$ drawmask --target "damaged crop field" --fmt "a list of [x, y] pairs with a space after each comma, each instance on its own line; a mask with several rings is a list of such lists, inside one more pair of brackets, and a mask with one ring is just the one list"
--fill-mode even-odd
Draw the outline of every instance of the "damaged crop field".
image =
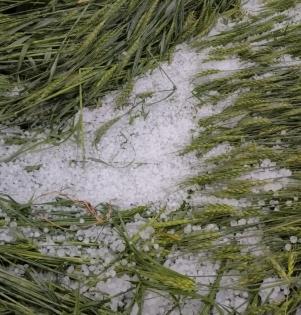
[[226, 314], [301, 315], [301, 53], [301, 4], [299, 0], [250, 0], [242, 2], [235, 0], [116, 0], [2, 0], [0, 4], [0, 314], [11, 315], [80, 315], [221, 315]]

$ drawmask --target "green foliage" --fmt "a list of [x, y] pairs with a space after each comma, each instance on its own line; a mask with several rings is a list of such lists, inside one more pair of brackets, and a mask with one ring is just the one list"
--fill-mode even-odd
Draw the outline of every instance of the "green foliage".
[[[93, 106], [101, 96], [109, 90], [118, 88], [122, 84], [126, 84], [118, 102], [119, 106], [124, 104], [128, 95], [131, 91], [131, 81], [133, 77], [146, 71], [155, 65], [153, 56], [161, 60], [166, 58], [176, 44], [194, 35], [206, 32], [219, 13], [235, 7], [236, 1], [218, 1], [212, 0], [201, 2], [193, 0], [186, 1], [180, 0], [167, 1], [149, 0], [144, 2], [133, 0], [103, 1], [99, 3], [92, 1], [64, 1], [2, 1], [0, 5], [1, 18], [0, 27], [0, 66], [5, 75], [0, 77], [0, 91], [19, 85], [18, 93], [6, 93], [0, 102], [0, 123], [5, 124], [9, 122], [27, 129], [39, 126], [50, 128], [62, 139], [65, 135], [60, 132], [68, 125], [70, 133], [74, 131], [72, 118], [84, 106]], [[79, 97], [79, 86], [81, 90]]]
[[[201, 168], [198, 175], [186, 180], [186, 184], [193, 187], [195, 194], [213, 197], [212, 204], [209, 209], [200, 205], [191, 211], [191, 217], [203, 219], [194, 223], [191, 219], [188, 224], [211, 224], [219, 226], [219, 237], [210, 243], [202, 241], [203, 247], [208, 255], [216, 261], [225, 262], [228, 271], [232, 273], [239, 272], [239, 279], [228, 289], [236, 289], [248, 292], [247, 308], [243, 314], [295, 314], [300, 296], [296, 284], [300, 276], [301, 256], [300, 242], [291, 242], [291, 237], [299, 239], [301, 235], [300, 224], [300, 151], [301, 145], [300, 130], [300, 79], [301, 65], [299, 61], [301, 56], [300, 43], [295, 39], [300, 37], [301, 24], [297, 20], [293, 22], [285, 10], [298, 3], [294, 1], [276, 1], [266, 1], [266, 7], [256, 16], [251, 16], [220, 34], [195, 42], [195, 47], [202, 49], [206, 46], [212, 46], [208, 56], [209, 61], [238, 58], [243, 68], [235, 71], [218, 71], [213, 68], [200, 73], [201, 81], [194, 89], [194, 95], [201, 104], [219, 106], [226, 98], [231, 104], [212, 116], [199, 120], [199, 126], [203, 129], [187, 148], [185, 152], [194, 151], [201, 159], [206, 168]], [[284, 299], [272, 302], [262, 300], [259, 294], [263, 281], [274, 276], [275, 282], [264, 286], [272, 289], [276, 286], [283, 285], [290, 291]], [[264, 170], [276, 172], [282, 168], [289, 169], [291, 173], [278, 188], [268, 188], [284, 180], [266, 177], [256, 179], [249, 176], [255, 171]], [[204, 155], [218, 145], [226, 143], [230, 146], [227, 152], [210, 157]], [[221, 208], [221, 203], [226, 202], [237, 205], [233, 211]], [[212, 308], [212, 304], [204, 309], [206, 315]], [[218, 76], [211, 75], [219, 72]], [[211, 288], [213, 296], [215, 291]]]

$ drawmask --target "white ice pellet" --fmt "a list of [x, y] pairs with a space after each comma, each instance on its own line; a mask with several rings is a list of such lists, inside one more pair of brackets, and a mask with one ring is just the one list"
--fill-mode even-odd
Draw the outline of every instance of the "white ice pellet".
[[184, 229], [184, 233], [186, 234], [190, 234], [192, 231], [192, 225], [191, 224], [187, 224]]
[[147, 240], [151, 238], [151, 236], [154, 232], [154, 228], [150, 226], [145, 227], [147, 228], [141, 229], [143, 230], [139, 232], [140, 237], [144, 240]]
[[5, 217], [5, 220], [4, 220], [6, 224], [7, 224], [12, 220], [8, 217]]
[[68, 267], [67, 270], [68, 273], [73, 273], [75, 269], [73, 265], [72, 265]]
[[15, 221], [12, 222], [8, 225], [12, 228], [17, 227], [17, 222]]
[[274, 303], [279, 304], [284, 301], [289, 292], [288, 286], [286, 284], [282, 284], [280, 280], [276, 277], [265, 278], [260, 287], [260, 289], [259, 294], [263, 302], [269, 301], [270, 303]]
[[57, 250], [57, 256], [60, 257], [64, 257], [65, 255], [65, 250], [62, 248], [61, 248]]
[[247, 221], [248, 224], [255, 224], [259, 223], [259, 219], [257, 218], [249, 218]]
[[192, 231], [197, 232], [197, 231], [201, 231], [202, 229], [203, 228], [199, 225], [193, 225], [192, 227]]
[[293, 246], [289, 243], [287, 243], [284, 247], [285, 250], [287, 251], [291, 251], [292, 247]]
[[243, 226], [241, 225], [246, 225], [247, 222], [246, 219], [242, 219], [238, 220], [238, 225]]
[[149, 246], [145, 244], [144, 246], [143, 244], [143, 249], [146, 253], [147, 252], [150, 250]]
[[160, 216], [161, 221], [162, 220], [166, 220], [167, 219], [167, 215], [164, 213], [163, 212]]
[[292, 200], [288, 200], [284, 203], [288, 206], [291, 206], [293, 202]]
[[218, 231], [219, 229], [218, 225], [216, 224], [208, 224], [205, 228], [206, 231]]
[[290, 238], [290, 242], [293, 244], [297, 243], [298, 242], [298, 238], [295, 236], [291, 236]]
[[237, 221], [235, 220], [231, 220], [230, 223], [231, 227], [234, 227], [238, 225]]

